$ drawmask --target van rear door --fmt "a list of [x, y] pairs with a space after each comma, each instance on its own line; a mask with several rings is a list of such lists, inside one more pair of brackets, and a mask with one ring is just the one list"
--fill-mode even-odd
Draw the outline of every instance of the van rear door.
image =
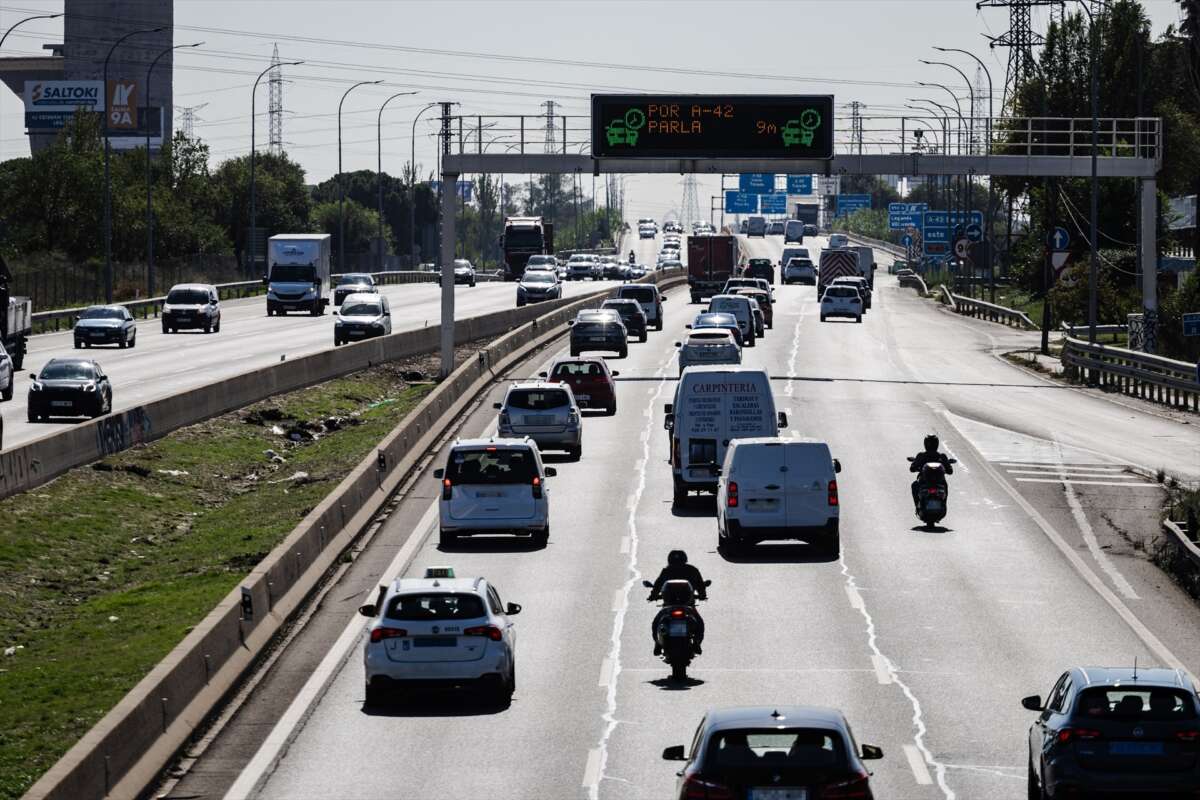
[[827, 444], [823, 442], [811, 442], [800, 441], [786, 443], [787, 491], [786, 511], [788, 527], [811, 527], [824, 526], [828, 520], [837, 516], [837, 507], [829, 504], [829, 483], [835, 479], [831, 455]]
[[736, 516], [742, 524], [749, 527], [784, 527], [788, 524], [787, 505], [788, 482], [787, 449], [783, 442], [749, 443], [739, 445], [734, 452], [734, 468], [728, 482], [737, 483], [737, 497], [742, 510]]

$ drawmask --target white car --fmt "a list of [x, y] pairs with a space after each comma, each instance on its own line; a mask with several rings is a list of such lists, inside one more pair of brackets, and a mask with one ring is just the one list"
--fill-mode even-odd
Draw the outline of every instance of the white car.
[[13, 399], [15, 379], [15, 373], [12, 359], [7, 353], [1, 341], [0, 344], [0, 399], [7, 401]]
[[732, 314], [737, 320], [744, 344], [749, 347], [755, 347], [756, 328], [752, 302], [750, 298], [741, 295], [719, 294], [711, 298], [707, 311], [711, 313], [723, 313]]
[[740, 365], [742, 361], [742, 350], [731, 332], [719, 329], [700, 329], [692, 332], [685, 341], [674, 343], [679, 349], [678, 359], [680, 375], [689, 366], [720, 364]]
[[815, 285], [817, 276], [816, 269], [810, 259], [792, 257], [784, 268], [783, 279], [784, 284], [798, 283]]
[[848, 238], [845, 234], [835, 233], [836, 234], [831, 234], [828, 240], [828, 248], [830, 249], [845, 248], [849, 246], [849, 242]]
[[828, 286], [821, 299], [820, 314], [820, 321], [824, 322], [829, 317], [845, 317], [852, 318], [857, 323], [862, 323], [863, 303], [858, 291], [854, 286], [845, 284]]
[[564, 383], [549, 383], [540, 381], [516, 382], [508, 390], [503, 401], [493, 405], [499, 411], [498, 426], [499, 436], [506, 438], [528, 437], [537, 443], [539, 449], [564, 449], [575, 461], [581, 457], [582, 443], [582, 423], [580, 411], [570, 386]]
[[572, 280], [580, 280], [591, 279], [593, 276], [593, 257], [587, 254], [574, 254], [570, 256], [567, 265], [567, 279]]
[[365, 707], [380, 706], [389, 690], [405, 687], [414, 688], [479, 686], [503, 706], [509, 704], [515, 689], [516, 632], [510, 618], [520, 613], [520, 605], [503, 603], [495, 587], [482, 577], [458, 578], [451, 567], [429, 567], [422, 578], [397, 578], [381, 589], [377, 602], [360, 606], [359, 613], [371, 619], [364, 645]]
[[446, 468], [435, 470], [434, 475], [442, 484], [439, 514], [441, 547], [453, 546], [461, 536], [506, 533], [532, 536], [535, 544], [544, 545], [549, 537], [549, 493], [545, 478], [556, 476], [555, 468], [543, 466], [538, 446], [531, 438], [492, 438], [459, 440], [451, 447]]
[[345, 297], [335, 317], [334, 334], [334, 346], [390, 334], [392, 327], [389, 302], [386, 296], [375, 293], [355, 293]]
[[657, 234], [657, 230], [653, 225], [641, 224], [638, 229], [640, 239], [644, 239], [648, 238], [653, 239]]

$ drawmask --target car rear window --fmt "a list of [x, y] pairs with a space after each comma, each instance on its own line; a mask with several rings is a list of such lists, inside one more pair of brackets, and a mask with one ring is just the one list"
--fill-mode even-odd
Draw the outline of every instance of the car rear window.
[[80, 319], [124, 319], [124, 310], [119, 308], [98, 307], [100, 308], [89, 308], [84, 310], [79, 316]]
[[841, 737], [837, 732], [823, 729], [808, 728], [804, 729], [725, 731], [714, 736], [709, 745], [709, 758], [717, 768], [818, 768], [844, 765], [845, 757]]
[[550, 375], [555, 378], [584, 377], [600, 377], [603, 373], [603, 369], [599, 364], [592, 362], [570, 362], [558, 364]]
[[842, 285], [844, 286], [835, 286], [827, 289], [826, 296], [839, 298], [846, 297], [858, 297], [858, 292], [854, 287]]
[[446, 476], [453, 484], [495, 484], [528, 483], [537, 475], [534, 457], [530, 449], [505, 447], [504, 448], [456, 449], [451, 454]]
[[349, 285], [356, 284], [373, 285], [373, 278], [367, 274], [344, 274], [338, 281], [339, 285]]
[[1192, 720], [1196, 719], [1195, 703], [1186, 693], [1168, 688], [1137, 687], [1113, 687], [1104, 689], [1089, 689], [1081, 693], [1077, 706], [1077, 714], [1083, 719], [1099, 719], [1153, 721]]
[[747, 300], [743, 299], [740, 301], [730, 298], [714, 298], [710, 304], [710, 310], [724, 312], [728, 311], [733, 312], [744, 310]]
[[515, 409], [526, 410], [544, 410], [563, 407], [569, 404], [566, 392], [560, 389], [513, 389], [509, 393], [505, 404]]
[[623, 298], [627, 298], [635, 300], [640, 303], [651, 303], [655, 301], [656, 297], [655, 290], [649, 287], [624, 287], [619, 290], [619, 296]]
[[432, 621], [477, 619], [487, 616], [482, 598], [471, 594], [428, 593], [398, 595], [390, 601], [385, 614], [386, 618], [408, 621]]

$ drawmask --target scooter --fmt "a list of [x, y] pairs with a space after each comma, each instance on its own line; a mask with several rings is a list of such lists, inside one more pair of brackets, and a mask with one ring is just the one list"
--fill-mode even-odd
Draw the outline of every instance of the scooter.
[[[697, 600], [689, 580], [667, 580], [662, 589], [662, 608], [655, 620], [654, 633], [656, 644], [661, 648], [663, 660], [672, 667], [671, 679], [675, 681], [686, 681], [687, 669], [695, 655], [698, 614], [695, 607]], [[653, 584], [649, 581], [643, 581], [644, 586], [653, 590]], [[647, 598], [650, 602], [656, 599], [653, 593]], [[705, 580], [705, 586], [711, 585], [711, 581]]]
[[[944, 465], [937, 462], [930, 462], [922, 466], [917, 478], [918, 484], [916, 512], [927, 528], [931, 528], [946, 516], [948, 509], [948, 488]], [[957, 463], [955, 459], [949, 459], [949, 464]], [[909, 462], [915, 461], [915, 457], [908, 457]]]

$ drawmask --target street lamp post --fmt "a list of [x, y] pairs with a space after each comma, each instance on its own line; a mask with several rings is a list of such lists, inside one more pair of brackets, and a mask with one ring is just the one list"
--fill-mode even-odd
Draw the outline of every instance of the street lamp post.
[[384, 228], [383, 219], [384, 215], [383, 206], [382, 137], [382, 114], [387, 105], [393, 100], [399, 97], [414, 95], [418, 93], [417, 91], [396, 93], [385, 100], [379, 110], [377, 120], [377, 184], [378, 196], [377, 200], [378, 228], [377, 246], [378, 250], [378, 271], [383, 272], [383, 232]]
[[252, 88], [251, 141], [249, 170], [250, 174], [250, 240], [247, 245], [250, 253], [250, 267], [253, 268], [256, 263], [255, 241], [257, 237], [256, 213], [256, 91], [261, 78], [276, 67], [302, 65], [304, 61], [295, 61], [278, 64], [273, 64], [262, 71], [256, 79]]
[[339, 208], [338, 223], [339, 245], [338, 268], [339, 272], [345, 272], [345, 263], [344, 252], [345, 248], [344, 235], [344, 186], [342, 160], [342, 106], [347, 95], [356, 88], [363, 85], [379, 85], [383, 80], [376, 80], [372, 81], [361, 81], [350, 86], [342, 96], [339, 102], [337, 119], [338, 123], [338, 168], [337, 179], [339, 191]]
[[412, 125], [410, 169], [411, 167], [410, 188], [410, 227], [408, 243], [409, 269], [416, 268], [415, 259], [415, 248], [414, 243], [416, 230], [415, 225], [415, 202], [416, 194], [415, 190], [416, 178], [415, 153], [415, 131], [418, 120], [426, 111], [437, 106], [438, 102], [432, 102], [423, 107], [414, 117]]
[[[935, 65], [948, 67], [958, 73], [967, 85], [970, 101], [970, 106], [967, 125], [967, 151], [969, 155], [973, 154], [974, 144], [973, 140], [974, 130], [975, 93], [970, 81], [961, 69], [947, 62], [934, 62], [921, 59], [920, 62], [927, 65]], [[968, 226], [973, 205], [973, 180], [969, 171], [964, 175], [966, 184], [965, 215]], [[971, 261], [971, 276], [970, 288], [972, 298], [974, 295], [975, 263]]]
[[[949, 115], [952, 110], [947, 106], [932, 100], [919, 98], [910, 98], [908, 102], [917, 103], [924, 103], [938, 109], [934, 112], [935, 116], [940, 113], [942, 117], [943, 128], [942, 151], [944, 155], [949, 155]], [[943, 194], [947, 211], [949, 210], [950, 202], [949, 175], [943, 175]]]
[[17, 22], [8, 28], [4, 35], [0, 37], [0, 47], [2, 47], [4, 42], [12, 31], [28, 22], [44, 19], [54, 19], [63, 16], [63, 13], [57, 13], [53, 14], [37, 15], [25, 18]]
[[103, 81], [102, 90], [105, 94], [105, 113], [103, 125], [104, 143], [104, 181], [105, 185], [104, 202], [105, 283], [106, 303], [113, 303], [113, 275], [111, 245], [112, 241], [110, 156], [108, 86], [108, 73], [111, 56], [124, 41], [137, 35], [161, 32], [168, 29], [164, 26], [151, 29], [141, 29], [129, 32], [115, 41], [107, 53], [103, 67]]
[[[147, 297], [153, 297], [155, 292], [154, 231], [152, 205], [152, 183], [150, 150], [151, 144], [151, 131], [148, 117], [150, 112], [151, 86], [152, 71], [160, 59], [177, 49], [200, 47], [204, 42], [193, 43], [193, 44], [176, 46], [165, 49], [154, 58], [147, 70], [145, 99], [146, 119], [144, 123], [146, 127], [145, 155], [146, 159], [146, 217], [147, 239]], [[160, 142], [165, 132], [164, 119], [160, 113]]]
[[[1098, 273], [1099, 269], [1098, 242], [1098, 82], [1097, 72], [1098, 52], [1098, 32], [1095, 18], [1092, 11], [1085, 2], [1080, 2], [1080, 8], [1087, 13], [1089, 21], [1090, 57], [1090, 97], [1092, 117], [1091, 144], [1091, 164], [1090, 227], [1089, 240], [1090, 256], [1088, 309], [1089, 343], [1094, 345], [1096, 340], [1096, 329], [1098, 309]], [[1154, 321], [1143, 319], [1143, 324]]]

